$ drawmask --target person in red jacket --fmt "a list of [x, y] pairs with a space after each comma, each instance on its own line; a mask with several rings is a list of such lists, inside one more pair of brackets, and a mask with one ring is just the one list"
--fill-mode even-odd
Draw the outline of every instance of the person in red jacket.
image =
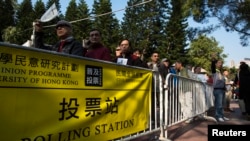
[[89, 39], [90, 43], [87, 49], [88, 50], [85, 50], [84, 56], [90, 58], [106, 61], [112, 61], [110, 50], [101, 43], [101, 33], [100, 31], [96, 29], [92, 29], [90, 32], [90, 36]]

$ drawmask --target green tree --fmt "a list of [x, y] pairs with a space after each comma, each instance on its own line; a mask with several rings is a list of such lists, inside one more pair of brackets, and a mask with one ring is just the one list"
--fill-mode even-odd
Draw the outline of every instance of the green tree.
[[166, 10], [168, 6], [168, 0], [158, 0], [152, 1], [146, 4], [140, 5], [140, 3], [144, 1], [138, 0], [129, 0], [127, 3], [127, 8], [124, 15], [123, 20], [121, 24], [123, 38], [126, 38], [130, 40], [132, 47], [135, 47], [140, 49], [141, 50], [146, 49], [147, 51], [146, 58], [148, 58], [153, 51], [156, 50], [160, 51], [161, 57], [162, 56], [164, 56], [164, 52], [163, 52], [159, 50], [164, 50], [164, 39], [166, 38], [166, 34], [164, 34], [165, 22], [167, 21]]
[[78, 6], [75, 0], [71, 0], [68, 6], [65, 14], [65, 18], [66, 20], [71, 22], [73, 26], [74, 36], [77, 40], [81, 41], [82, 39], [86, 39], [88, 36], [88, 30], [90, 30], [91, 23], [89, 19], [88, 18], [90, 15], [88, 7], [85, 1], [84, 0], [80, 0]]
[[132, 46], [134, 47], [136, 46], [138, 41], [142, 39], [140, 36], [141, 35], [144, 28], [143, 28], [144, 26], [142, 24], [143, 19], [141, 16], [141, 15], [144, 11], [143, 12], [143, 8], [140, 4], [140, 6], [133, 6], [139, 3], [141, 3], [141, 0], [129, 0], [127, 3], [127, 7], [125, 11], [124, 18], [123, 16], [123, 21], [121, 22], [122, 38], [129, 39]]
[[[78, 17], [76, 16], [78, 12], [77, 7], [76, 0], [70, 0], [69, 4], [66, 10], [65, 16], [65, 20], [69, 21], [70, 22], [78, 20]], [[76, 25], [74, 24], [72, 24], [72, 28], [75, 29], [76, 29]], [[74, 35], [75, 37], [75, 32], [73, 33]]]
[[4, 29], [8, 27], [9, 26], [14, 26], [15, 24], [14, 19], [14, 15], [15, 11], [14, 6], [16, 2], [17, 1], [9, 0], [0, 0], [0, 22], [1, 20], [0, 25], [0, 41], [3, 41], [2, 36]]
[[23, 0], [19, 7], [19, 9], [17, 11], [17, 28], [20, 28], [21, 32], [16, 36], [20, 36], [18, 42], [15, 43], [17, 44], [22, 44], [31, 38], [32, 32], [32, 24], [34, 20], [34, 13], [32, 5], [31, 0]]
[[208, 6], [209, 6], [211, 12], [213, 17], [217, 17], [220, 22], [225, 28], [228, 32], [235, 31], [239, 33], [241, 41], [241, 43], [243, 46], [247, 46], [249, 45], [250, 29], [250, 23], [249, 25], [250, 17], [249, 15], [250, 11], [250, 0], [238, 1], [240, 0], [227, 0], [215, 1], [209, 0]]
[[166, 39], [166, 35], [164, 32], [165, 27], [168, 17], [166, 16], [165, 15], [167, 11], [166, 10], [168, 7], [168, 0], [155, 0], [143, 5], [143, 11], [141, 14], [142, 20], [141, 24], [143, 28], [141, 31], [141, 38], [136, 46], [143, 47], [143, 49], [147, 49], [148, 54], [146, 54], [146, 57], [149, 57], [151, 54], [153, 50], [157, 50], [160, 54], [161, 57], [165, 56], [166, 51], [165, 53], [163, 50], [160, 50], [165, 48], [165, 45], [164, 40]]
[[35, 4], [34, 5], [34, 14], [36, 17], [34, 18], [39, 19], [43, 16], [42, 15], [46, 12], [45, 4], [41, 1], [43, 0], [37, 0]]
[[211, 54], [215, 53], [219, 53], [218, 54], [222, 60], [223, 59], [227, 57], [227, 55], [222, 53], [224, 52], [223, 51], [224, 47], [219, 46], [219, 44], [214, 37], [208, 38], [208, 37], [204, 35], [200, 35], [198, 38], [193, 40], [190, 45], [190, 48], [188, 52], [189, 57], [190, 61], [191, 64], [195, 66], [200, 66], [206, 70], [209, 70], [207, 71], [211, 72], [210, 66], [211, 58]]
[[[119, 39], [119, 22], [117, 18], [116, 20], [114, 13], [109, 13], [112, 11], [111, 7], [111, 3], [110, 0], [94, 0], [92, 12], [92, 15], [98, 16], [96, 17], [94, 19], [92, 28], [96, 28], [101, 31], [102, 37], [102, 41], [104, 44], [106, 46], [112, 50], [116, 47]], [[100, 16], [98, 15], [104, 14], [106, 15]], [[109, 14], [106, 14], [104, 13], [108, 13]]]
[[3, 35], [2, 35], [5, 42], [13, 44], [11, 43], [17, 43], [21, 40], [21, 36], [16, 36], [21, 33], [21, 29], [16, 27], [17, 26], [9, 26], [3, 30]]
[[184, 2], [181, 0], [173, 0], [175, 1], [171, 1], [172, 8], [169, 13], [170, 13], [170, 17], [168, 22], [167, 23], [165, 31], [167, 36], [167, 40], [168, 52], [170, 60], [179, 60], [183, 62], [185, 64], [189, 63], [188, 61], [189, 59], [187, 53], [188, 49], [187, 48], [187, 28], [188, 26], [187, 19], [183, 13], [185, 11], [183, 8]]
[[85, 39], [89, 37], [89, 31], [91, 28], [91, 20], [89, 19], [90, 15], [90, 9], [89, 11], [88, 6], [84, 0], [80, 0], [78, 6], [77, 10], [78, 10], [77, 14], [76, 15], [80, 21], [78, 21], [75, 23], [76, 27], [75, 27], [74, 31], [77, 31], [76, 36], [76, 38], [80, 40], [81, 39]]
[[[212, 18], [217, 18], [220, 24], [216, 25], [212, 25], [216, 28], [219, 26], [223, 27], [229, 32], [235, 32], [239, 33], [240, 37], [241, 43], [244, 46], [248, 46], [249, 44], [250, 30], [250, 23], [249, 25], [250, 17], [249, 15], [250, 11], [250, 0], [241, 0], [243, 1], [237, 0], [189, 0], [185, 1], [185, 10], [186, 8], [185, 15], [186, 15], [192, 18], [197, 22], [202, 23], [208, 23], [209, 19]], [[214, 30], [214, 28], [208, 28], [207, 32], [215, 31]]]

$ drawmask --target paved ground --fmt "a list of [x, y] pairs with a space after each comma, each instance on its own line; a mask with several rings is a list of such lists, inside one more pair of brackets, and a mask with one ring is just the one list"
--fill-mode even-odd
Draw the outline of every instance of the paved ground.
[[249, 124], [250, 126], [250, 121], [246, 120], [246, 117], [242, 115], [237, 101], [232, 101], [230, 105], [233, 110], [234, 108], [234, 112], [225, 112], [225, 116], [230, 118], [230, 120], [225, 122], [220, 123], [216, 123], [212, 121], [207, 120], [205, 121], [196, 121], [190, 124], [181, 123], [183, 124], [183, 126], [179, 126], [178, 129], [179, 131], [170, 133], [172, 132], [171, 131], [170, 129], [169, 138], [170, 140], [179, 141], [207, 141], [208, 130], [207, 126], [210, 125], [214, 124], [235, 125], [242, 125]]
[[[250, 121], [245, 120], [246, 118], [242, 115], [237, 101], [232, 101], [230, 105], [233, 110], [234, 108], [234, 112], [225, 112], [225, 116], [229, 118], [230, 118], [230, 120], [222, 123], [217, 123], [213, 121], [209, 120], [197, 120], [193, 122], [188, 124], [186, 123], [181, 123], [168, 129], [168, 140], [175, 141], [207, 141], [208, 129], [208, 125], [218, 124], [231, 125], [242, 125], [249, 124], [250, 126]], [[157, 133], [157, 134], [149, 136], [145, 136], [132, 141], [161, 141], [157, 138], [154, 137], [160, 133]], [[213, 114], [213, 111], [211, 111], [208, 115]]]

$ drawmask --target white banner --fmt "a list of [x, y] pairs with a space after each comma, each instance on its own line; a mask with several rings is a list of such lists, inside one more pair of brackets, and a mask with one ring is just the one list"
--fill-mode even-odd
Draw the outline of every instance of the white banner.
[[47, 22], [51, 20], [57, 16], [58, 16], [58, 11], [56, 7], [55, 2], [43, 15], [40, 20], [42, 22]]

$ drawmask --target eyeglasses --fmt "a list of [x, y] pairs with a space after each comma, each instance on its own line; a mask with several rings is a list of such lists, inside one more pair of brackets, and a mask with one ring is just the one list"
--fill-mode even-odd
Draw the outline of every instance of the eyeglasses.
[[120, 51], [122, 49], [116, 49], [116, 51]]

